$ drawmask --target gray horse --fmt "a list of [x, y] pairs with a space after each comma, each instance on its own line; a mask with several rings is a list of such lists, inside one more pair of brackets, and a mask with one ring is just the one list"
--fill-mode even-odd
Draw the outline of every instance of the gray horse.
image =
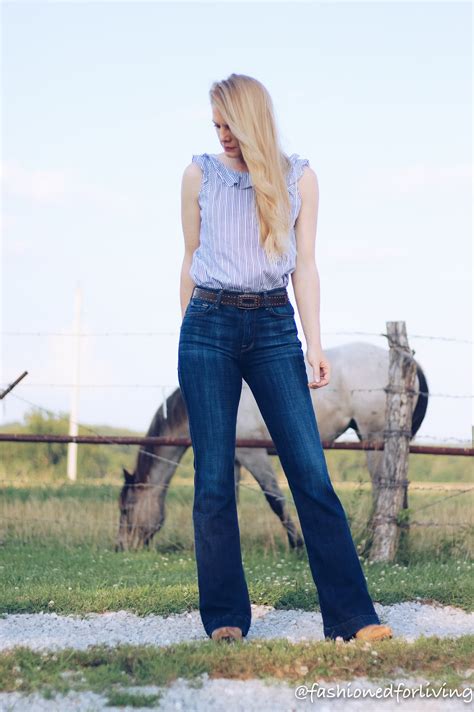
[[[332, 366], [331, 384], [321, 389], [310, 390], [322, 440], [333, 441], [350, 428], [355, 430], [359, 440], [382, 439], [385, 426], [386, 387], [388, 382], [389, 350], [363, 342], [357, 342], [326, 349], [325, 353]], [[115, 550], [132, 549], [148, 545], [165, 521], [165, 500], [168, 487], [187, 446], [147, 446], [140, 447], [134, 472], [130, 473], [123, 469], [125, 481], [119, 496], [120, 520]], [[262, 448], [235, 448], [235, 482], [237, 499], [241, 467], [245, 467], [258, 482], [272, 510], [279, 518], [287, 532], [290, 548], [298, 548], [303, 545], [303, 541], [289, 512], [286, 500], [279, 486], [269, 455], [276, 451]], [[158, 408], [146, 436], [190, 437], [187, 414], [181, 392], [178, 387], [166, 400], [166, 418], [163, 405]], [[237, 438], [271, 439], [252, 392], [244, 380], [237, 416]], [[427, 410], [428, 390], [426, 379], [421, 367], [417, 363], [417, 390], [421, 391], [414, 401], [412, 420], [412, 438], [417, 433]], [[373, 503], [376, 499], [382, 464], [383, 451], [365, 451], [372, 484]], [[308, 380], [312, 380], [312, 369], [306, 361]]]

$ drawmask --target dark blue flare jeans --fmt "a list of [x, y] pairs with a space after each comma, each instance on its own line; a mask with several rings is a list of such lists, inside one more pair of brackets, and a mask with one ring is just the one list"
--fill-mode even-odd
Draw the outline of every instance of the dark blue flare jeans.
[[[234, 470], [237, 414], [243, 378], [250, 387], [274, 443], [293, 496], [300, 522], [311, 571], [318, 593], [325, 638], [341, 637], [347, 641], [363, 626], [380, 623], [369, 593], [345, 512], [330, 480], [309, 388], [304, 358], [291, 302], [281, 306], [263, 306], [250, 310], [193, 297], [188, 305], [181, 325], [178, 352], [178, 378], [188, 417], [194, 456], [194, 486], [193, 519], [201, 621], [209, 637], [215, 628], [228, 625], [240, 627], [245, 637], [251, 625], [251, 605], [241, 557], [240, 535], [235, 495]], [[263, 292], [268, 295], [286, 291], [279, 288]], [[222, 290], [213, 289], [218, 295], [222, 296]]]

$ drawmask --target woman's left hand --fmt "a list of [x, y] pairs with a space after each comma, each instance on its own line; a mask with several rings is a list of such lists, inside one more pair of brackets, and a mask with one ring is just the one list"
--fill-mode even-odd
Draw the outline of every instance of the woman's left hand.
[[328, 384], [330, 380], [330, 364], [323, 353], [322, 349], [316, 348], [308, 348], [306, 352], [306, 359], [313, 369], [313, 380], [308, 383], [309, 388], [315, 389], [316, 388], [320, 388]]

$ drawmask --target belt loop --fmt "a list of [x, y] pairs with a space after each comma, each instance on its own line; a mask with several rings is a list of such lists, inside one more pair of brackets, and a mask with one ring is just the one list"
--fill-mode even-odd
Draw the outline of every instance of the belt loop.
[[214, 308], [217, 309], [221, 306], [220, 305], [224, 289], [223, 290], [222, 288], [218, 290]]
[[268, 305], [268, 295], [267, 297], [268, 290], [265, 290], [263, 291], [264, 305], [266, 309]]

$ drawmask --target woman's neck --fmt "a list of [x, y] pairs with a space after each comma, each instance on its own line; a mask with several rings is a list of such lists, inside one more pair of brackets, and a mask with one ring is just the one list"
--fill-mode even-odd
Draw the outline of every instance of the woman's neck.
[[230, 168], [237, 171], [242, 172], [248, 172], [248, 168], [246, 164], [242, 162], [243, 163], [239, 163], [239, 165], [231, 164], [226, 154], [219, 154], [217, 157], [219, 160]]

